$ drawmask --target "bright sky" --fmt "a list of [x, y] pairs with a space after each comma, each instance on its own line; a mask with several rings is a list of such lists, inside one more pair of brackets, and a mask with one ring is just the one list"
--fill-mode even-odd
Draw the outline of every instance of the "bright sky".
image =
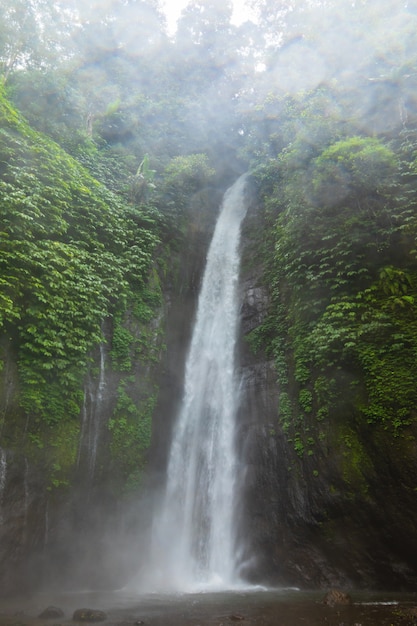
[[[181, 12], [186, 6], [189, 0], [165, 0], [164, 5], [164, 10], [166, 15], [169, 34], [173, 34], [176, 29], [176, 22], [179, 17]], [[232, 22], [237, 25], [249, 19], [253, 14], [250, 9], [246, 6], [246, 0], [233, 0], [234, 10], [232, 18]]]

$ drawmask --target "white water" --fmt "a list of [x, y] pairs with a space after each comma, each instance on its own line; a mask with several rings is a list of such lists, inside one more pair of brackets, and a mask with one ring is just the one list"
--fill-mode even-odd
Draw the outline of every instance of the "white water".
[[4, 497], [5, 493], [7, 474], [7, 453], [4, 449], [0, 448], [0, 525], [4, 523], [3, 514]]
[[101, 427], [102, 408], [106, 386], [105, 368], [106, 364], [105, 346], [102, 342], [99, 347], [100, 355], [98, 383], [94, 384], [93, 380], [88, 380], [86, 386], [84, 393], [84, 399], [81, 414], [81, 428], [77, 462], [78, 468], [85, 459], [88, 475], [91, 481], [95, 472], [97, 456]]
[[245, 177], [241, 177], [226, 193], [207, 257], [207, 262], [198, 304], [196, 320], [186, 367], [184, 397], [174, 432], [168, 466], [166, 491], [162, 506], [153, 527], [152, 565], [147, 570], [147, 578], [153, 578], [152, 585], [159, 589], [195, 590], [232, 588], [239, 583], [236, 559], [235, 518], [237, 461], [235, 447], [235, 419], [238, 406], [238, 388], [235, 376], [235, 348], [239, 309], [237, 291], [240, 259], [239, 254], [240, 226], [247, 209], [245, 198]]

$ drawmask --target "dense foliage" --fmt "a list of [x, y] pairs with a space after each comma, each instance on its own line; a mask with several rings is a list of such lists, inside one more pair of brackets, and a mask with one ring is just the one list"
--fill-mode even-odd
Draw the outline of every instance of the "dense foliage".
[[[415, 208], [417, 200], [414, 183], [415, 153], [410, 157], [410, 141], [415, 132], [417, 111], [409, 108], [407, 123], [398, 118], [397, 131], [372, 136], [359, 130], [365, 119], [346, 121], [328, 114], [316, 115], [329, 98], [335, 104], [340, 96], [337, 90], [320, 89], [301, 99], [287, 96], [277, 100], [286, 129], [279, 152], [274, 152], [275, 144], [268, 144], [268, 159], [256, 167], [254, 174], [263, 202], [267, 227], [272, 227], [266, 255], [267, 279], [272, 287], [271, 311], [264, 324], [252, 333], [251, 342], [256, 347], [262, 346], [275, 357], [281, 385], [280, 419], [300, 455], [313, 452], [315, 443], [329, 432], [329, 423], [339, 424], [340, 444], [352, 447], [364, 430], [374, 427], [386, 429], [394, 436], [408, 436], [407, 427], [414, 423], [417, 398], [415, 384], [417, 373], [414, 355], [417, 347], [416, 309], [417, 281]], [[308, 115], [314, 102], [316, 117]], [[338, 101], [338, 116], [345, 103]]]
[[79, 165], [50, 140], [33, 131], [2, 96], [0, 109], [2, 170], [0, 183], [2, 227], [1, 238], [1, 331], [12, 340], [12, 351], [17, 357], [20, 385], [20, 403], [27, 417], [25, 431], [30, 440], [42, 445], [41, 431], [50, 426], [53, 442], [59, 431], [55, 426], [78, 418], [83, 400], [83, 381], [92, 363], [92, 349], [105, 339], [102, 328], [103, 321], [112, 316], [123, 316], [133, 300], [146, 307], [146, 287], [154, 249], [159, 240], [157, 221], [142, 208], [130, 206], [98, 183]]

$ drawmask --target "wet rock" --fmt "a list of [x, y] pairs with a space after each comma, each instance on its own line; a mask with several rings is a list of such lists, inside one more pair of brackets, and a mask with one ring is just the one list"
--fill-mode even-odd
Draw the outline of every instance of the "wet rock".
[[233, 614], [229, 616], [229, 618], [232, 621], [241, 621], [245, 619], [245, 618], [242, 614], [236, 613]]
[[323, 599], [323, 604], [327, 605], [332, 607], [338, 605], [348, 605], [352, 604], [352, 600], [349, 594], [337, 589], [330, 589], [326, 594]]
[[74, 612], [73, 617], [73, 621], [84, 622], [99, 622], [107, 620], [107, 615], [102, 611], [93, 609], [85, 608], [82, 609], [78, 609]]
[[405, 612], [404, 610], [404, 612], [406, 616], [411, 617], [415, 619], [417, 618], [417, 606], [416, 606], [408, 608]]
[[38, 617], [40, 619], [56, 619], [64, 617], [64, 613], [60, 608], [52, 606], [50, 606], [43, 610]]

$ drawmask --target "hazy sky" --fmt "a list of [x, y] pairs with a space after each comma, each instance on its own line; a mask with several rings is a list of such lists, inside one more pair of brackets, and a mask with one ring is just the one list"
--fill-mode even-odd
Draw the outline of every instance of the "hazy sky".
[[[169, 34], [175, 32], [176, 28], [176, 22], [182, 11], [188, 3], [189, 0], [165, 0], [164, 4], [168, 25]], [[232, 20], [234, 24], [239, 24], [251, 17], [251, 10], [246, 6], [246, 0], [233, 0], [234, 10]]]

